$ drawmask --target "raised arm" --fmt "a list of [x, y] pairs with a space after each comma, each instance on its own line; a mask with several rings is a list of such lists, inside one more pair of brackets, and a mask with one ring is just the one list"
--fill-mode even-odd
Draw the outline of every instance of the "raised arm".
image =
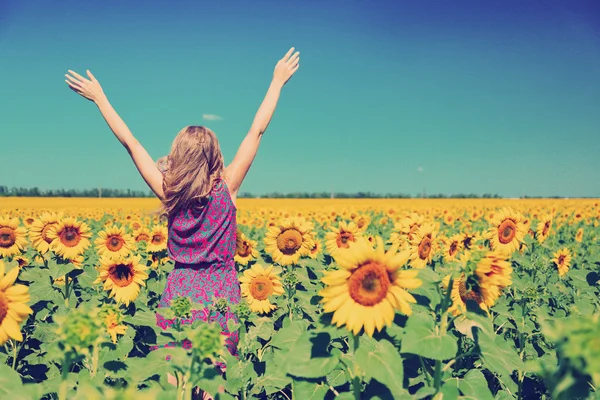
[[266, 95], [256, 114], [250, 129], [241, 144], [232, 162], [225, 168], [225, 180], [226, 180], [234, 200], [244, 179], [255, 157], [263, 134], [266, 130], [274, 113], [282, 89], [285, 84], [299, 68], [299, 52], [294, 53], [294, 48], [292, 47], [281, 60], [279, 60], [274, 70], [273, 78]]
[[66, 81], [73, 90], [82, 96], [95, 103], [100, 111], [105, 120], [114, 134], [128, 152], [139, 172], [147, 184], [156, 195], [162, 200], [164, 196], [162, 187], [163, 177], [156, 164], [144, 148], [133, 135], [125, 123], [120, 117], [109, 102], [99, 83], [88, 69], [87, 73], [89, 80], [73, 71], [69, 70], [70, 75], [66, 74], [67, 79]]

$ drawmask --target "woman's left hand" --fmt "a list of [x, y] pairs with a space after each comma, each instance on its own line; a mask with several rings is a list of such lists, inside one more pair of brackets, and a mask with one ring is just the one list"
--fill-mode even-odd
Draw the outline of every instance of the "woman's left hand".
[[97, 102], [106, 97], [99, 82], [88, 69], [86, 72], [90, 79], [87, 79], [73, 71], [69, 70], [69, 74], [64, 75], [67, 77], [66, 83], [70, 86], [70, 88], [90, 101]]

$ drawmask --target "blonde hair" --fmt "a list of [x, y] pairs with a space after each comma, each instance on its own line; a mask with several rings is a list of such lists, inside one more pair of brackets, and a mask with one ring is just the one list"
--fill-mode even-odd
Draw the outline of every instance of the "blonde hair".
[[159, 211], [161, 215], [173, 216], [177, 211], [189, 209], [198, 212], [205, 206], [214, 184], [223, 172], [224, 165], [223, 158], [216, 135], [209, 129], [203, 126], [187, 126], [178, 133], [173, 142], [170, 154], [158, 160], [157, 165], [163, 173], [163, 187], [164, 197], [162, 206]]

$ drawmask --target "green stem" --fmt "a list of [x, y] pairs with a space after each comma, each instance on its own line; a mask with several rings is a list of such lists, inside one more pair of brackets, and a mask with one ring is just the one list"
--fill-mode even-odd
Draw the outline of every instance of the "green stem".
[[12, 345], [13, 349], [13, 353], [12, 368], [14, 370], [16, 370], [17, 350], [17, 345], [15, 340], [11, 340]]
[[99, 349], [99, 346], [95, 343], [94, 346], [92, 356], [92, 368], [91, 375], [93, 378], [96, 374], [98, 369]]
[[423, 370], [424, 375], [427, 382], [428, 386], [431, 386], [431, 382], [428, 369], [427, 368], [421, 356], [418, 356], [421, 366]]
[[435, 364], [434, 379], [434, 387], [436, 391], [436, 393], [440, 391], [441, 385], [441, 380], [442, 376], [441, 369], [441, 362], [440, 360], [436, 360]]
[[[353, 391], [355, 400], [361, 400], [361, 378], [358, 373], [353, 373], [354, 376], [352, 380]], [[351, 333], [350, 337], [351, 339], [352, 351], [352, 355], [354, 356], [359, 346], [359, 339], [357, 335]]]
[[58, 394], [59, 400], [66, 400], [67, 396], [67, 379], [71, 364], [72, 361], [70, 352], [66, 352], [65, 359], [63, 364], [63, 368], [61, 372], [61, 376], [62, 380], [61, 384], [59, 388], [59, 392]]
[[65, 274], [65, 293], [64, 291], [65, 299], [65, 305], [68, 306], [69, 294], [69, 278], [68, 274]]

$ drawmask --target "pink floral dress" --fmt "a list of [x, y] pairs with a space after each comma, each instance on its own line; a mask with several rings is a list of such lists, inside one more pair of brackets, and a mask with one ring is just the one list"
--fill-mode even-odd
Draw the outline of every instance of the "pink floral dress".
[[[236, 234], [237, 230], [236, 209], [224, 180], [220, 177], [215, 183], [207, 204], [198, 214], [190, 210], [182, 210], [168, 220], [168, 254], [175, 262], [174, 270], [169, 274], [165, 288], [158, 307], [169, 307], [172, 299], [179, 296], [190, 298], [194, 302], [209, 305], [217, 298], [224, 298], [231, 304], [237, 304], [242, 296], [234, 260], [236, 248]], [[231, 319], [238, 322], [237, 318], [228, 308], [224, 314], [214, 311], [210, 316], [208, 310], [192, 311], [192, 317], [181, 322], [190, 324], [199, 319], [210, 322], [216, 321], [220, 324], [226, 339], [225, 345], [230, 353], [237, 357], [238, 331], [230, 333], [227, 327], [227, 321]], [[165, 329], [175, 321], [167, 319], [157, 312], [157, 325]], [[189, 348], [191, 344], [187, 339], [183, 344], [183, 348]], [[164, 347], [174, 347], [176, 343], [169, 343]], [[216, 363], [223, 370], [223, 363]], [[158, 349], [156, 345], [151, 349]]]

